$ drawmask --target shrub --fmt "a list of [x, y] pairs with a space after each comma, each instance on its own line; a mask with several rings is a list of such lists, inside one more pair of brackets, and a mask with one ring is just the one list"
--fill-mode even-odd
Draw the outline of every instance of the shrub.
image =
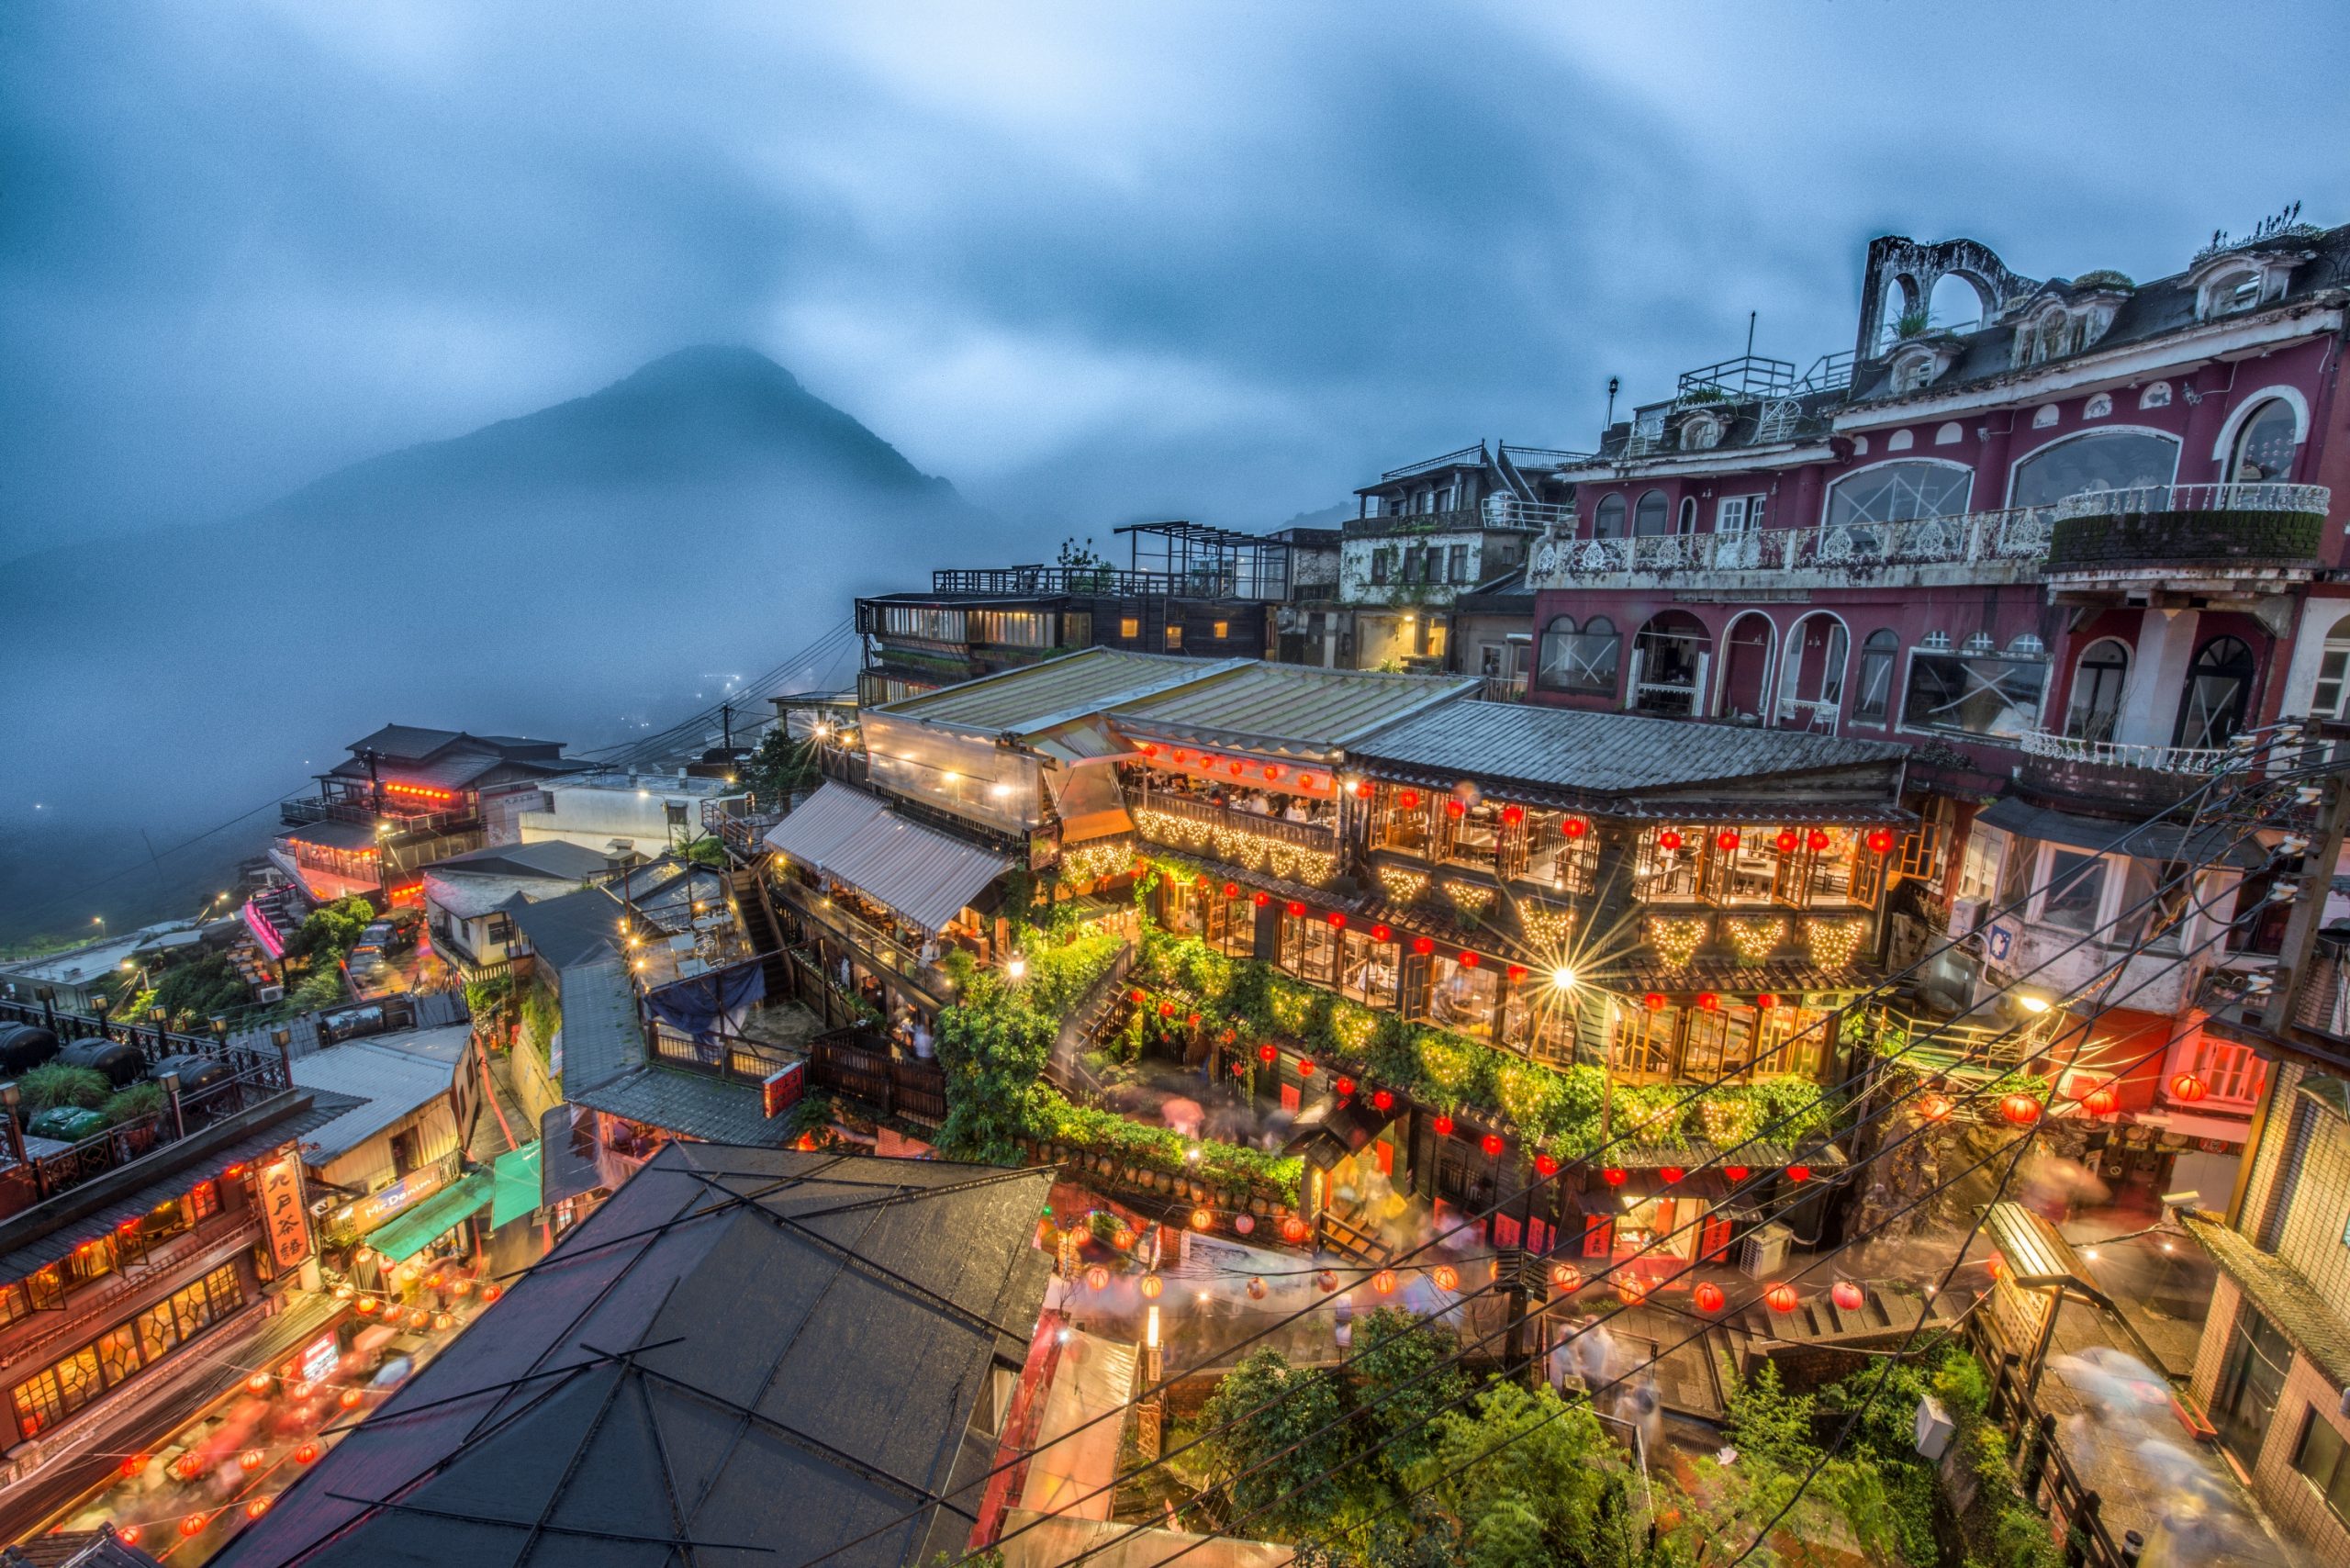
[[95, 1109], [105, 1104], [113, 1090], [109, 1079], [95, 1069], [54, 1061], [30, 1069], [17, 1081], [28, 1114], [63, 1106]]
[[169, 1102], [162, 1085], [147, 1081], [133, 1084], [116, 1092], [107, 1098], [102, 1109], [110, 1125], [120, 1125], [148, 1114], [162, 1111]]

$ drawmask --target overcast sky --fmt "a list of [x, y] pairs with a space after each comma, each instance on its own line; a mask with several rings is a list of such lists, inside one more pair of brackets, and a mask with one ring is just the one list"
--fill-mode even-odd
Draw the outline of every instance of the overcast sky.
[[1006, 513], [1103, 525], [1147, 514], [1258, 525], [1336, 500], [1380, 469], [1484, 437], [1587, 446], [1613, 373], [1634, 398], [1669, 390], [1674, 371], [1739, 351], [1753, 308], [1761, 350], [1800, 362], [1850, 344], [1859, 262], [1872, 233], [1978, 237], [2026, 275], [2174, 272], [2216, 226], [2238, 230], [2295, 198], [2317, 222], [2350, 219], [2350, 31], [2337, 5], [1694, 5], [1088, 4], [1059, 7], [720, 5], [12, 4], [0, 8], [0, 558], [94, 529], [215, 516], [259, 503], [338, 464], [573, 397], [688, 342], [755, 344], [934, 472]]

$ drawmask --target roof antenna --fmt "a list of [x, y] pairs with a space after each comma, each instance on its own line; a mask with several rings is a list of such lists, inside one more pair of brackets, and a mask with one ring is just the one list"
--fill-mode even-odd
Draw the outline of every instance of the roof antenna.
[[1757, 316], [1759, 312], [1751, 310], [1749, 330], [1746, 346], [1746, 357], [1751, 359]]

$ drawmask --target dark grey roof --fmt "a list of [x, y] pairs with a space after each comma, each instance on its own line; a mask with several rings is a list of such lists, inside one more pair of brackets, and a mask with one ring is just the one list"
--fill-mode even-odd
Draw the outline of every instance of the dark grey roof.
[[884, 717], [927, 722], [941, 722], [990, 734], [1026, 734], [1079, 714], [1093, 713], [1241, 666], [1244, 660], [1214, 661], [1096, 647], [960, 683], [880, 706], [872, 711]]
[[348, 747], [354, 761], [370, 749], [388, 759], [421, 761], [461, 742], [498, 754], [559, 751], [564, 743], [529, 737], [472, 734], [466, 732], [389, 723]]
[[1536, 590], [1528, 581], [1525, 568], [1520, 566], [1456, 595], [1454, 609], [1459, 613], [1491, 612], [1525, 613], [1528, 618], [1528, 632], [1531, 633], [1531, 617], [1537, 596]]
[[610, 870], [610, 861], [600, 853], [565, 840], [555, 839], [533, 843], [488, 846], [429, 864], [424, 870], [437, 874], [464, 874], [511, 877], [543, 877], [565, 880], [584, 880]]
[[1373, 735], [1350, 748], [1355, 760], [1377, 771], [1400, 774], [1442, 788], [1459, 779], [1474, 779], [1505, 794], [1513, 785], [1592, 801], [1708, 785], [1732, 796], [1746, 782], [1799, 777], [1891, 805], [1905, 748], [1887, 743], [1603, 711], [1546, 708], [1518, 703], [1464, 701], [1447, 704]]
[[2258, 868], [2267, 858], [2258, 845], [2244, 839], [2236, 830], [2216, 825], [2198, 829], [2190, 835], [2187, 824], [2177, 820], [2121, 821], [2076, 815], [2035, 806], [2013, 795], [1996, 801], [1978, 814], [1978, 822], [2024, 837], [2098, 854], [2116, 853], [2154, 859], [2219, 860], [2246, 868]]
[[620, 925], [626, 910], [620, 901], [598, 887], [533, 902], [518, 894], [502, 907], [530, 943], [532, 953], [559, 972], [595, 959], [602, 949], [617, 952], [622, 940]]
[[980, 1502], [993, 1444], [968, 1429], [998, 1367], [1020, 1367], [1035, 1334], [1050, 1264], [1033, 1238], [1051, 1173], [673, 1142], [509, 1288], [507, 1301], [458, 1338], [219, 1551], [218, 1568], [373, 1568], [383, 1562], [498, 1563], [519, 1568], [653, 1568], [677, 1562], [884, 1568], [959, 1555]]
[[279, 830], [277, 836], [321, 847], [349, 849], [362, 848], [374, 845], [377, 837], [375, 828], [368, 823], [331, 821], [320, 821]]
[[2350, 1332], [2345, 1332], [2337, 1306], [2290, 1263], [2255, 1246], [2252, 1241], [2205, 1213], [2182, 1211], [2179, 1217], [2185, 1229], [2302, 1354], [2309, 1357], [2333, 1386], [2350, 1386]]
[[761, 1091], [753, 1084], [660, 1064], [648, 1054], [634, 991], [620, 958], [614, 957], [566, 969], [563, 977], [564, 1080], [568, 1101], [706, 1141], [775, 1147], [789, 1141], [788, 1121], [766, 1116]]
[[1307, 757], [1327, 756], [1357, 739], [1427, 708], [1467, 695], [1480, 685], [1476, 678], [1335, 670], [1257, 661], [1202, 683], [1121, 706], [1111, 714], [1119, 729], [1130, 734]]

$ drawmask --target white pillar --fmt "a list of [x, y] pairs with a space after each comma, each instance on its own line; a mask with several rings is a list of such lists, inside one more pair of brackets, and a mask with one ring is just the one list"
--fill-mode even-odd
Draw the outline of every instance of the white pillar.
[[[2143, 613], [2114, 738], [2120, 744], [2166, 746], [2172, 743], [2199, 623], [2199, 611], [2190, 609], [2170, 610], [2147, 609]], [[2052, 715], [2052, 727], [2062, 727], [2062, 715]]]

